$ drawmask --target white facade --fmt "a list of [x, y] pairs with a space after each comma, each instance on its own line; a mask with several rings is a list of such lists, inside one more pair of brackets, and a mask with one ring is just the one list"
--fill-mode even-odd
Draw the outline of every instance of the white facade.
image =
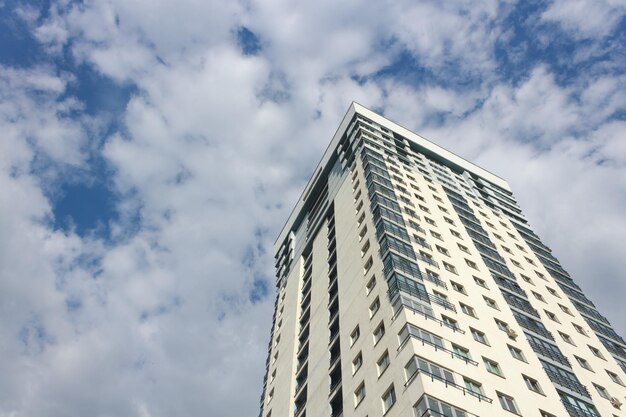
[[261, 403], [261, 417], [298, 416], [496, 416], [514, 414], [525, 416], [626, 416], [626, 345], [529, 228], [505, 181], [357, 104], [353, 103], [275, 245], [278, 294]]

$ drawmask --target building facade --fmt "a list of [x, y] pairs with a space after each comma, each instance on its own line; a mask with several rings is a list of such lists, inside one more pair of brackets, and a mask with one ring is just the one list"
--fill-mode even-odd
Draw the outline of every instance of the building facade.
[[353, 102], [275, 244], [277, 295], [259, 417], [491, 416], [560, 417], [626, 416], [626, 344], [528, 225], [506, 181]]

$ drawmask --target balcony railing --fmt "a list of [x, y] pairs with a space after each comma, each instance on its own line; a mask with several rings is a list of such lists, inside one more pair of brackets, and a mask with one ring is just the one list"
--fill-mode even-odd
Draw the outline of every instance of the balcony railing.
[[424, 312], [415, 306], [415, 303], [411, 300], [400, 297], [399, 299], [399, 305], [392, 319], [395, 319], [399, 314], [402, 309], [405, 308], [411, 311], [415, 314], [421, 315], [427, 320], [431, 320], [441, 325], [449, 328], [456, 332], [463, 334], [466, 332], [457, 326], [448, 322], [439, 319], [435, 317]]
[[552, 382], [586, 397], [591, 398], [588, 390], [583, 384], [576, 380], [563, 376], [563, 375], [548, 368], [544, 367], [544, 370]]
[[436, 380], [440, 381], [444, 383], [446, 387], [452, 387], [459, 390], [463, 392], [464, 395], [469, 395], [474, 397], [481, 401], [492, 403], [492, 399], [480, 393], [471, 390], [463, 386], [456, 384], [455, 382], [449, 381], [443, 377], [435, 375], [427, 371], [418, 368], [408, 379], [404, 386], [407, 387], [415, 378], [419, 373], [426, 375], [430, 377], [432, 381]]
[[398, 292], [404, 292], [415, 297], [428, 302], [440, 305], [446, 309], [456, 312], [456, 308], [453, 304], [446, 300], [442, 298], [417, 289], [410, 286], [398, 280], [394, 280], [394, 282], [389, 283], [389, 288], [388, 293], [391, 300]]
[[400, 344], [397, 350], [400, 351], [411, 337], [422, 342], [422, 346], [427, 345], [434, 347], [435, 351], [442, 351], [447, 353], [451, 355], [451, 357], [456, 358], [461, 360], [467, 364], [471, 364], [477, 367], [478, 363], [475, 361], [458, 353], [441, 346], [431, 341], [425, 339], [414, 333], [414, 331], [411, 326], [409, 326], [407, 335]]
[[568, 413], [572, 417], [601, 417], [597, 413], [577, 406], [564, 399], [562, 399], [564, 406]]

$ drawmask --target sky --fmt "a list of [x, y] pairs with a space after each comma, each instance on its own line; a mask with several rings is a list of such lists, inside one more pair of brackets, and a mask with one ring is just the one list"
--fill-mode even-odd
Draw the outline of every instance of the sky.
[[532, 227], [621, 334], [626, 335], [626, 137], [626, 2], [617, 0], [491, 1], [382, 1], [190, 0], [166, 1], [90, 0], [0, 1], [0, 417], [44, 416], [233, 417], [257, 415], [275, 295], [272, 244], [353, 99], [508, 180]]

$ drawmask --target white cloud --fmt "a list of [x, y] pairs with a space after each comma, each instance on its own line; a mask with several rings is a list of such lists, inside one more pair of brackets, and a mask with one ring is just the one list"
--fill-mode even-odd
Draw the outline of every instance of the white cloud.
[[[29, 8], [21, 14], [52, 55], [67, 47], [78, 61], [113, 79], [137, 88], [120, 118], [124, 129], [105, 138], [103, 149], [97, 150], [113, 171], [114, 188], [122, 197], [111, 243], [51, 230], [47, 189], [67, 166], [84, 167], [94, 146], [89, 140], [100, 121], [68, 114], [81, 113], [81, 104], [64, 94], [77, 77], [45, 68], [19, 70], [3, 67], [0, 78], [0, 123], [6, 140], [0, 142], [1, 305], [10, 321], [0, 324], [0, 337], [6, 352], [0, 360], [0, 374], [16, 377], [0, 379], [0, 415], [192, 415], [239, 416], [257, 413], [270, 324], [272, 288], [268, 299], [254, 305], [249, 299], [255, 277], [273, 278], [271, 245], [352, 99], [385, 110], [386, 115], [509, 179], [532, 223], [582, 284], [622, 330], [626, 328], [618, 291], [608, 291], [626, 265], [619, 255], [626, 228], [605, 226], [623, 224], [624, 166], [623, 123], [607, 119], [625, 108], [622, 76], [584, 77], [566, 87], [559, 86], [547, 66], [538, 66], [516, 87], [497, 80], [493, 52], [505, 10], [495, 3], [446, 5], [403, 3], [320, 2], [297, 5], [282, 1], [238, 3], [92, 1], [55, 7], [49, 18], [36, 27], [39, 16]], [[390, 79], [367, 78], [391, 63], [403, 47], [433, 73], [453, 64], [470, 74], [485, 74], [481, 85], [470, 85], [461, 92], [446, 85], [409, 85]], [[259, 35], [263, 50], [258, 56], [243, 56], [238, 49], [234, 32], [242, 23]], [[40, 154], [53, 161], [50, 176], [31, 171]], [[366, 77], [361, 84], [349, 78], [354, 75]], [[432, 122], [443, 113], [445, 123]]]
[[605, 36], [611, 32], [620, 21], [626, 11], [626, 6], [620, 0], [554, 0], [550, 6], [541, 16], [544, 20], [557, 22], [566, 30], [578, 38], [590, 38], [594, 37]]

